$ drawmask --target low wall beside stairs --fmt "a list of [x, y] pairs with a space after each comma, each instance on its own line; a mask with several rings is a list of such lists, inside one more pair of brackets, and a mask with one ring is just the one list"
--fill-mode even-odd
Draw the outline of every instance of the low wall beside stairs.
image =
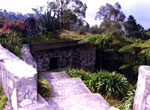
[[36, 102], [37, 100], [37, 70], [20, 59], [6, 49], [4, 48], [0, 45], [0, 78], [3, 85], [3, 88], [8, 98], [8, 100], [11, 104], [13, 109], [16, 110], [18, 110], [18, 108], [24, 107], [24, 106], [32, 104]]

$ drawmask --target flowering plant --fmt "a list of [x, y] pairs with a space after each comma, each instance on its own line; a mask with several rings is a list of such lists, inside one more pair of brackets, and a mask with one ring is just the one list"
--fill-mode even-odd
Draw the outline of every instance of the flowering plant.
[[22, 32], [23, 31], [25, 27], [24, 22], [19, 21], [17, 22], [9, 22], [4, 24], [2, 30], [1, 28], [2, 32], [6, 32], [6, 31], [10, 30], [18, 32]]

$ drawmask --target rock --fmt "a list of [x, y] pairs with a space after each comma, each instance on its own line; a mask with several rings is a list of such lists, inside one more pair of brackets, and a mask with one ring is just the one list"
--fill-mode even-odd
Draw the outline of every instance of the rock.
[[36, 35], [37, 29], [36, 24], [36, 20], [32, 17], [28, 18], [27, 18], [24, 23], [25, 23], [25, 30], [28, 37], [35, 37]]

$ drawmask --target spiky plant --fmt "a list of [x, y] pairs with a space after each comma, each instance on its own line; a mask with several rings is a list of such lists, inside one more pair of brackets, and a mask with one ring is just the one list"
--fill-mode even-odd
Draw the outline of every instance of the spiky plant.
[[58, 17], [57, 18], [54, 14], [53, 17], [51, 11], [47, 12], [44, 12], [46, 13], [42, 15], [39, 19], [39, 23], [42, 28], [42, 29], [44, 32], [45, 33], [52, 32], [56, 31], [60, 29], [60, 23]]

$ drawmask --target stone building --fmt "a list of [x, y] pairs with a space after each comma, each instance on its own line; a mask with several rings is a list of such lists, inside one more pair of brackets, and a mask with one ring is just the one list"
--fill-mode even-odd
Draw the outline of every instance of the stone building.
[[40, 71], [46, 71], [55, 69], [68, 67], [77, 68], [82, 68], [87, 69], [94, 70], [95, 66], [96, 54], [96, 47], [89, 44], [83, 44], [77, 43], [80, 41], [78, 40], [74, 41], [67, 41], [51, 43], [39, 44], [30, 44], [31, 53], [33, 57], [37, 64], [37, 69]]

